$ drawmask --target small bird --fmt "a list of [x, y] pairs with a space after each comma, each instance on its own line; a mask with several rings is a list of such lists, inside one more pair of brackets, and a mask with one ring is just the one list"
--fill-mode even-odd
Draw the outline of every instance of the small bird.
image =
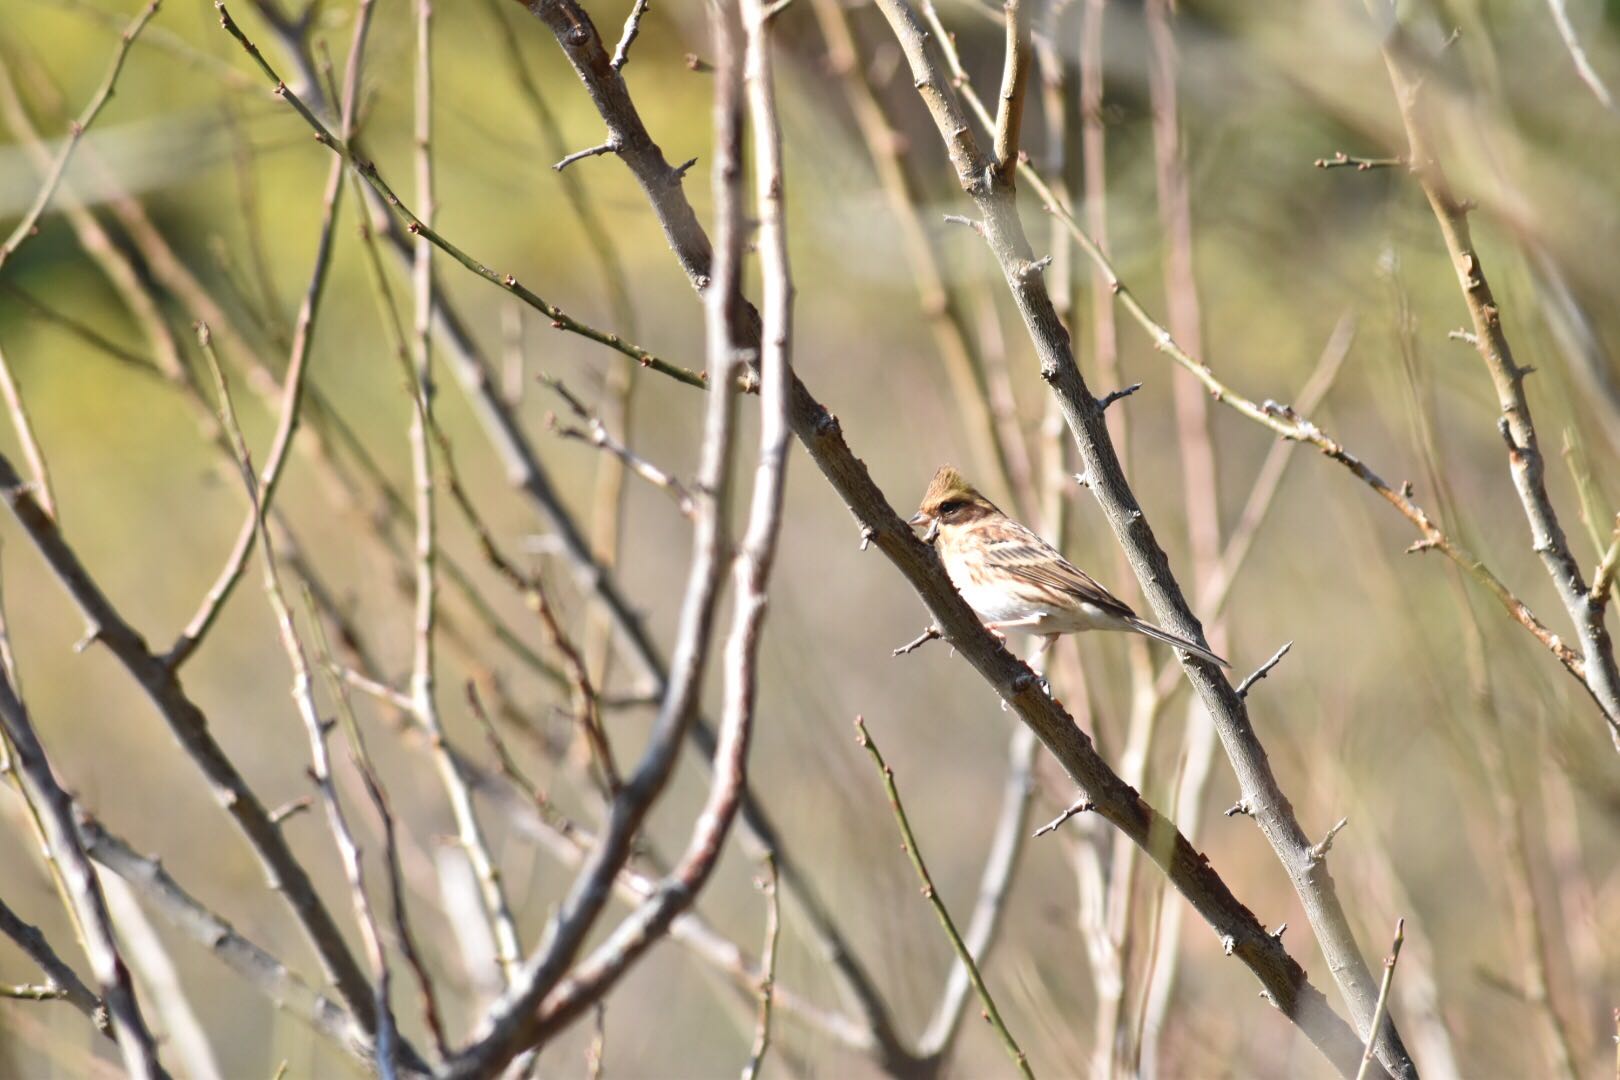
[[1005, 630], [1017, 630], [1043, 636], [1042, 652], [1062, 634], [1098, 629], [1134, 632], [1169, 644], [1224, 668], [1232, 665], [1202, 645], [1147, 622], [1032, 531], [1005, 514], [969, 484], [955, 468], [943, 465], [934, 475], [916, 515], [909, 520], [912, 527], [926, 527], [924, 542], [934, 543], [951, 580], [963, 598], [992, 632], [1003, 638]]

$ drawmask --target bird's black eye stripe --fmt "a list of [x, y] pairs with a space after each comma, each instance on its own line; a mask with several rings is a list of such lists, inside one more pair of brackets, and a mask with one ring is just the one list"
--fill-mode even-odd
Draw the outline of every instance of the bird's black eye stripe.
[[941, 504], [938, 509], [939, 516], [947, 516], [963, 508], [964, 504], [958, 500], [951, 500]]

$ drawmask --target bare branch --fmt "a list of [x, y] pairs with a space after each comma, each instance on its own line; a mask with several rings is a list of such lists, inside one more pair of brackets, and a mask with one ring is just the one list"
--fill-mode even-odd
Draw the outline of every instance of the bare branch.
[[1559, 34], [1569, 54], [1578, 75], [1605, 108], [1613, 110], [1615, 105], [1612, 95], [1590, 61], [1570, 19], [1566, 0], [1548, 0], [1548, 6]]
[[[714, 190], [721, 230], [718, 257], [706, 298], [709, 380], [697, 493], [699, 513], [670, 680], [649, 742], [628, 783], [610, 805], [605, 831], [548, 927], [545, 947], [527, 961], [516, 985], [491, 1011], [479, 1040], [452, 1059], [450, 1076], [467, 1079], [495, 1072], [541, 1039], [539, 1014], [552, 992], [575, 1013], [592, 1005], [668, 923], [689, 895], [678, 880], [667, 882], [564, 982], [564, 977], [609, 898], [612, 883], [630, 855], [630, 842], [668, 781], [681, 742], [696, 711], [698, 692], [706, 666], [724, 568], [735, 415], [733, 372], [739, 358], [731, 320], [740, 289], [743, 248], [741, 192], [742, 125], [740, 31], [717, 10], [716, 44], [727, 50], [716, 80]], [[724, 798], [734, 785], [720, 782], [721, 758], [717, 755], [710, 807], [701, 821], [712, 819], [716, 794]], [[739, 710], [724, 742], [730, 750], [749, 710]], [[699, 885], [708, 871], [701, 858], [694, 865]], [[710, 853], [709, 866], [718, 852], [718, 843]]]
[[604, 155], [617, 152], [618, 146], [610, 139], [604, 143], [568, 154], [557, 161], [552, 167], [554, 171], [561, 172], [574, 163], [591, 157]]
[[749, 1056], [741, 1072], [741, 1080], [755, 1080], [770, 1043], [777, 947], [780, 925], [780, 908], [777, 885], [777, 874], [774, 859], [768, 853], [764, 862], [764, 874], [756, 883], [766, 897], [767, 907], [765, 942], [761, 955], [762, 975], [759, 982], [759, 1004], [754, 1038]]
[[[277, 425], [261, 476], [256, 481], [260, 505], [267, 514], [279, 487], [299, 423], [315, 323], [328, 279], [343, 178], [341, 162], [335, 162], [328, 172], [322, 204], [322, 218], [318, 236], [314, 266], [296, 320], [292, 346], [285, 375]], [[203, 641], [242, 576], [258, 534], [255, 510], [243, 523], [222, 570], [197, 611], [163, 659], [167, 666], [177, 670]]]
[[376, 1018], [369, 984], [308, 876], [258, 798], [210, 732], [208, 720], [180, 685], [172, 669], [150, 651], [142, 637], [110, 603], [52, 522], [39, 507], [9, 461], [0, 454], [0, 490], [15, 517], [89, 623], [90, 639], [102, 643], [137, 681], [164, 718], [185, 752], [195, 761], [221, 803], [252, 846], [273, 886], [282, 893], [367, 1040], [375, 1033]]
[[683, 515], [689, 518], [694, 517], [694, 502], [690, 491], [673, 475], [636, 453], [613, 436], [599, 417], [586, 408], [585, 404], [558, 379], [542, 375], [540, 379], [564, 400], [572, 413], [587, 425], [583, 428], [551, 423], [553, 429], [560, 437], [576, 439], [597, 447], [622, 462], [639, 476], [670, 494]]
[[24, 242], [37, 233], [38, 222], [60, 186], [76, 147], [113, 93], [116, 82], [133, 43], [158, 10], [160, 0], [150, 0], [125, 28], [103, 81], [82, 113], [71, 124], [69, 133], [38, 194], [10, 235], [0, 246], [0, 267], [19, 249]]
[[[929, 51], [930, 41], [955, 61], [954, 45], [944, 35], [927, 33], [905, 0], [879, 0], [879, 5], [905, 54], [913, 80], [939, 131], [964, 192], [972, 198], [984, 221], [987, 244], [998, 262], [1039, 356], [1041, 374], [1056, 394], [1085, 463], [1091, 484], [1162, 626], [1197, 639], [1203, 634], [1123, 473], [1100, 410], [1077, 368], [1067, 333], [1056, 314], [1043, 280], [1020, 273], [1032, 256], [1010, 187], [984, 181], [990, 165], [972, 133], [955, 89]], [[1187, 658], [1185, 672], [1211, 715], [1263, 829], [1289, 874], [1359, 1025], [1370, 1017], [1376, 992], [1331, 879], [1320, 867], [1309, 868], [1302, 854], [1309, 845], [1253, 731], [1241, 700], [1216, 666]], [[1392, 1028], [1380, 1044], [1388, 1053], [1384, 1063], [1406, 1077], [1416, 1072]], [[1048, 187], [1037, 179], [1030, 184], [1054, 212], [1067, 213]], [[988, 128], [987, 113], [969, 84], [960, 91]], [[1077, 236], [1094, 259], [1101, 254]], [[1161, 331], [1160, 346], [1172, 340], [1168, 331]], [[1020, 175], [1034, 178], [1034, 170], [1026, 167]]]
[[291, 693], [304, 726], [311, 754], [311, 775], [321, 799], [340, 858], [376, 985], [375, 998], [378, 1019], [376, 1062], [384, 1080], [392, 1080], [396, 1072], [396, 1043], [399, 1037], [390, 1006], [390, 976], [376, 920], [365, 883], [361, 856], [333, 783], [327, 741], [328, 728], [315, 703], [310, 662], [296, 631], [292, 613], [281, 585], [271, 538], [265, 522], [261, 491], [235, 411], [228, 385], [214, 352], [206, 324], [198, 324], [199, 342], [213, 378], [225, 431], [231, 439], [252, 511], [262, 559], [265, 590], [277, 624], [280, 641], [293, 673]]
[[893, 655], [897, 657], [911, 653], [931, 641], [943, 639], [943, 634], [937, 625], [930, 624], [924, 631], [911, 641], [893, 650]]
[[1005, 42], [1004, 66], [994, 129], [994, 155], [998, 170], [1011, 183], [1015, 174], [1020, 151], [1021, 128], [1029, 75], [1031, 47], [1030, 40], [1029, 16], [1022, 0], [1004, 0]]
[[1292, 647], [1293, 641], [1288, 641], [1253, 672], [1239, 683], [1234, 692], [1239, 699], [1246, 699], [1249, 691], [1255, 683], [1267, 677], [1272, 669], [1276, 667]]
[[1085, 812], [1095, 809], [1091, 801], [1085, 797], [1081, 797], [1073, 802], [1062, 812], [1035, 831], [1031, 836], [1038, 837], [1055, 831], [1073, 817]]
[[123, 879], [182, 934], [211, 953], [282, 1010], [295, 1017], [350, 1054], [370, 1061], [370, 1045], [356, 1038], [360, 1027], [343, 1007], [328, 998], [189, 894], [156, 859], [142, 856], [94, 820], [80, 821], [80, 832], [90, 856]]
[[[871, 539], [916, 588], [958, 649], [1049, 746], [1108, 818], [1144, 847], [1206, 920], [1233, 939], [1233, 951], [1259, 976], [1276, 1004], [1351, 1074], [1361, 1044], [1333, 1013], [1299, 967], [1230, 892], [1184, 839], [1109, 770], [1066, 712], [1040, 691], [1032, 674], [996, 644], [946, 580], [937, 561], [899, 517], [845, 441], [836, 418], [795, 379], [791, 415], [795, 433]], [[621, 80], [604, 71], [606, 54], [586, 15], [572, 0], [559, 0], [536, 10], [568, 55], [610, 129], [622, 130], [627, 150], [620, 155], [643, 188], [681, 266], [696, 290], [707, 290], [712, 274], [711, 246], [682, 190], [668, 181], [673, 171], [649, 136]], [[893, 1034], [884, 1007], [847, 952], [834, 952], [839, 971], [860, 1002], [884, 1062], [897, 1068], [913, 1058]], [[743, 316], [752, 323], [752, 309], [744, 305]]]
[[52, 491], [47, 463], [34, 432], [26, 409], [16, 384], [10, 365], [3, 352], [0, 352], [0, 396], [10, 414], [15, 432], [30, 469], [41, 506], [47, 515], [59, 522], [59, 512]]
[[1404, 918], [1398, 919], [1390, 955], [1384, 960], [1384, 972], [1370, 1030], [1373, 1034], [1369, 1035], [1360, 1067], [1356, 1075], [1356, 1080], [1363, 1080], [1368, 1076], [1375, 1056], [1376, 1033], [1387, 1014], [1390, 988], [1392, 984], [1396, 966], [1404, 939]]
[[131, 978], [118, 949], [103, 893], [76, 831], [74, 801], [59, 785], [25, 707], [16, 694], [9, 677], [0, 672], [0, 728], [11, 748], [15, 766], [32, 805], [37, 808], [52, 861], [60, 868], [82, 936], [84, 946], [112, 1024], [112, 1030], [129, 1074], [142, 1080], [168, 1075], [158, 1060], [155, 1042], [140, 1012]]
[[616, 71], [622, 71], [628, 60], [630, 48], [639, 34], [641, 22], [650, 5], [650, 0], [634, 0], [633, 6], [626, 20], [621, 37], [613, 52], [609, 65]]
[[48, 988], [53, 994], [53, 999], [66, 1001], [83, 1014], [104, 1033], [112, 1037], [108, 1016], [100, 998], [88, 988], [68, 964], [60, 958], [39, 929], [21, 918], [0, 899], [0, 931], [38, 965], [49, 981]]
[[[980, 879], [976, 902], [964, 938], [969, 953], [981, 962], [989, 955], [1001, 928], [1026, 837], [1027, 819], [1033, 795], [1033, 764], [1040, 745], [1032, 729], [1019, 724], [1008, 741], [1008, 773], [1003, 786], [1002, 804]], [[961, 1025], [960, 1021], [973, 988], [968, 967], [958, 960], [952, 967], [934, 1013], [918, 1044], [924, 1059], [939, 1063], [946, 1061]]]
[[879, 773], [886, 791], [893, 815], [902, 837], [902, 844], [922, 885], [922, 893], [930, 904], [960, 962], [966, 967], [974, 988], [983, 1006], [987, 1017], [1020, 1075], [1029, 1078], [1033, 1076], [1024, 1053], [1004, 1022], [971, 954], [963, 941], [934, 885], [912, 831], [895, 783], [892, 769], [887, 765], [864, 725], [862, 718], [856, 717], [857, 743], [866, 749]]
[[[1431, 147], [1418, 109], [1423, 80], [1410, 70], [1400, 26], [1392, 22], [1393, 31], [1382, 40], [1383, 55], [1406, 134], [1413, 171], [1430, 204], [1469, 309], [1476, 348], [1495, 389], [1512, 479], [1530, 527], [1532, 544], [1572, 622], [1582, 650], [1583, 682], [1607, 721], [1613, 744], [1620, 751], [1620, 676], [1611, 639], [1600, 615], [1594, 619], [1592, 599], [1545, 485], [1545, 467], [1524, 386], [1527, 369], [1518, 366], [1503, 327], [1500, 307], [1487, 279], [1472, 237], [1465, 207], [1455, 198], [1443, 168]], [[1368, 0], [1368, 9], [1375, 19], [1394, 19], [1393, 7], [1380, 0]]]

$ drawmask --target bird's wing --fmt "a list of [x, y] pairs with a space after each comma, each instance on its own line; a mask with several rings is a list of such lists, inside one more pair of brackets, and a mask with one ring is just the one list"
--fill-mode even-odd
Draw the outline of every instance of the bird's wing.
[[987, 545], [986, 560], [993, 567], [1044, 592], [1057, 594], [1092, 605], [1120, 618], [1135, 618], [1135, 612], [1083, 571], [1071, 564], [1039, 536], [1020, 525], [1010, 530], [1007, 538], [996, 540]]

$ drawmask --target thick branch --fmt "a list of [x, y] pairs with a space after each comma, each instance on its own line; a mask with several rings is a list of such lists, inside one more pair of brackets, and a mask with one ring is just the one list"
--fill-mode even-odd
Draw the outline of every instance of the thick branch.
[[[1034, 258], [1026, 239], [1011, 186], [998, 181], [971, 130], [956, 93], [927, 46], [929, 36], [905, 0], [878, 0], [901, 46], [915, 83], [938, 128], [964, 191], [972, 198], [984, 223], [986, 241], [1000, 266], [1039, 356], [1041, 374], [1056, 394], [1087, 469], [1089, 480], [1162, 626], [1198, 641], [1203, 630], [1186, 602], [1169, 563], [1124, 476], [1098, 405], [1075, 363], [1066, 329], [1058, 318], [1041, 275], [1026, 272]], [[1325, 865], [1309, 860], [1309, 844], [1254, 732], [1242, 702], [1218, 667], [1189, 656], [1183, 667], [1213, 719], [1255, 817], [1288, 872], [1352, 1012], [1362, 1030], [1371, 1020], [1377, 992]], [[1391, 1024], [1379, 1040], [1385, 1065], [1405, 1077], [1416, 1073]]]

